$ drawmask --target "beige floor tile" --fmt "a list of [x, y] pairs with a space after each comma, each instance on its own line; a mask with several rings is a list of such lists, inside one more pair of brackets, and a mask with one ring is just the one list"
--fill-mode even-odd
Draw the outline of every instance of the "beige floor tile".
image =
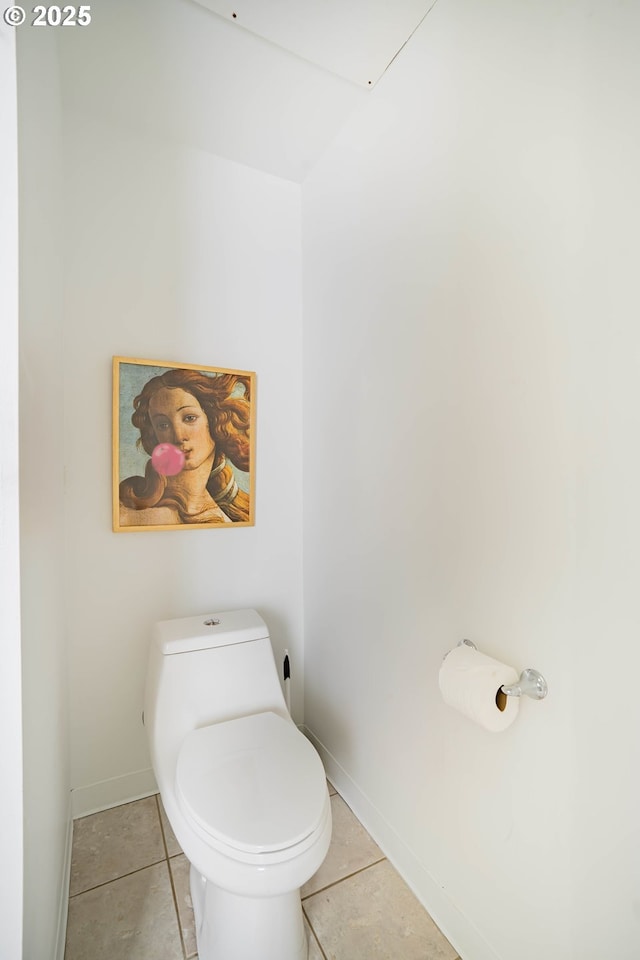
[[182, 960], [183, 954], [168, 868], [166, 860], [70, 899], [65, 960]]
[[194, 920], [190, 890], [190, 865], [185, 855], [182, 854], [171, 859], [169, 863], [173, 880], [180, 923], [187, 958], [195, 956], [197, 949]]
[[304, 909], [328, 960], [448, 960], [455, 960], [457, 954], [435, 925], [427, 913], [387, 860], [385, 860], [309, 898], [304, 904]]
[[157, 806], [155, 796], [144, 799], [119, 806], [75, 821], [74, 826], [70, 888], [71, 896], [150, 865], [165, 858]]
[[381, 859], [384, 855], [341, 797], [336, 794], [331, 799], [333, 824], [331, 845], [325, 861], [317, 872], [302, 888], [301, 895], [304, 898], [337, 881]]
[[171, 857], [181, 854], [182, 850], [176, 838], [164, 808], [160, 795], [158, 793], [157, 798], [162, 826], [167, 847], [168, 856]]

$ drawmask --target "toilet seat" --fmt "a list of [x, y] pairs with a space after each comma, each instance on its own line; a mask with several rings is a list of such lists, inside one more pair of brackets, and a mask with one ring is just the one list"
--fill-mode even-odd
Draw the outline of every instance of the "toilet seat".
[[326, 818], [327, 791], [324, 770], [318, 754], [293, 723], [272, 712], [266, 712], [193, 730], [184, 739], [179, 754], [176, 772], [176, 796], [183, 811], [214, 843], [238, 852], [240, 857], [275, 854], [301, 844], [317, 830]]

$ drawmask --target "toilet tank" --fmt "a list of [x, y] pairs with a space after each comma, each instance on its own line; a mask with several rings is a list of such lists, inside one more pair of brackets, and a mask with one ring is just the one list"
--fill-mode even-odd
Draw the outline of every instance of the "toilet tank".
[[270, 710], [290, 720], [282, 691], [266, 624], [254, 609], [230, 611], [158, 622], [153, 629], [150, 645], [145, 694], [144, 716], [156, 777], [161, 776], [158, 767], [167, 767], [166, 774], [172, 777], [179, 747], [187, 733], [194, 729], [222, 721]]
[[254, 609], [243, 609], [207, 615], [161, 621], [154, 625], [153, 638], [165, 656], [233, 645], [270, 637], [266, 623]]

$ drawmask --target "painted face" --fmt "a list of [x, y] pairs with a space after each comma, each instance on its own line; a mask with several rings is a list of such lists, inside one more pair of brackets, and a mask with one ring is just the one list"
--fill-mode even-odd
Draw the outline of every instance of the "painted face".
[[181, 388], [169, 388], [163, 387], [154, 394], [149, 403], [149, 415], [159, 443], [171, 443], [180, 448], [185, 456], [184, 470], [194, 470], [213, 454], [215, 446], [210, 434], [208, 420], [197, 399], [191, 394]]

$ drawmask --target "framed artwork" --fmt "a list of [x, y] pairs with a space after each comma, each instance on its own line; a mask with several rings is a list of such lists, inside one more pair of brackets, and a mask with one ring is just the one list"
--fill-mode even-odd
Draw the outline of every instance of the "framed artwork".
[[255, 374], [251, 372], [130, 358], [113, 357], [113, 528], [115, 532], [215, 528], [253, 525], [255, 496]]

